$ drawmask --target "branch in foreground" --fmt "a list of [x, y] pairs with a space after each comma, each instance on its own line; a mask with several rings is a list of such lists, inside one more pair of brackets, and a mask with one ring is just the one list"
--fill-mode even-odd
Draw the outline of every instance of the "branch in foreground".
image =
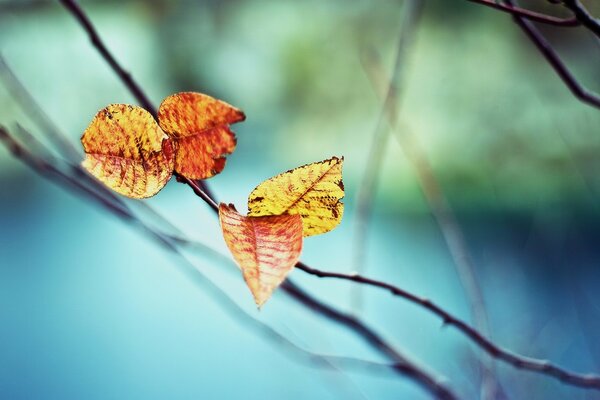
[[397, 371], [416, 380], [421, 386], [429, 391], [438, 399], [456, 399], [453, 393], [440, 382], [422, 368], [409, 361], [388, 344], [376, 333], [355, 317], [338, 311], [309, 296], [288, 278], [280, 287], [289, 295], [317, 313], [325, 316], [329, 319], [349, 328], [360, 334], [368, 343], [377, 348], [389, 358], [395, 360]]
[[563, 0], [563, 5], [574, 13], [576, 19], [584, 26], [600, 38], [600, 20], [592, 16], [582, 3], [578, 0]]
[[577, 17], [561, 18], [549, 15], [502, 3], [495, 0], [466, 0], [468, 1], [490, 7], [498, 10], [529, 19], [529, 20], [547, 24], [556, 26], [571, 27], [579, 26], [580, 22]]
[[358, 275], [352, 275], [322, 271], [310, 267], [300, 262], [295, 267], [320, 278], [333, 278], [356, 282], [386, 290], [415, 304], [430, 311], [442, 319], [444, 325], [450, 325], [456, 328], [492, 357], [506, 362], [517, 368], [543, 374], [554, 377], [565, 383], [586, 388], [600, 389], [600, 375], [576, 373], [557, 366], [546, 360], [537, 359], [516, 354], [495, 344], [469, 325], [446, 311], [428, 299], [420, 297], [400, 288], [385, 282], [372, 279]]
[[[140, 104], [144, 108], [152, 114], [155, 119], [157, 119], [157, 113], [156, 109], [148, 97], [145, 93], [133, 78], [131, 74], [124, 69], [108, 49], [100, 37], [97, 31], [87, 15], [75, 0], [59, 0], [64, 7], [73, 15], [87, 33], [92, 44]], [[197, 185], [200, 189], [214, 199], [208, 186], [202, 181], [198, 181]]]
[[444, 400], [452, 400], [456, 398], [448, 389], [429, 373], [403, 356], [383, 340], [377, 333], [360, 321], [318, 301], [288, 280], [284, 289], [290, 296], [319, 314], [343, 326], [348, 327], [388, 358], [394, 362], [390, 365], [374, 363], [358, 359], [323, 355], [310, 352], [295, 344], [272, 328], [249, 315], [220, 288], [204, 275], [202, 271], [179, 251], [175, 242], [161, 233], [153, 230], [131, 214], [120, 210], [102, 201], [102, 197], [94, 195], [93, 191], [84, 190], [81, 184], [74, 178], [61, 171], [52, 161], [39, 158], [34, 155], [16, 141], [7, 130], [0, 126], [0, 140], [15, 156], [41, 175], [48, 178], [53, 182], [60, 183], [52, 177], [60, 178], [67, 188], [74, 188], [80, 190], [92, 199], [97, 201], [107, 209], [127, 221], [134, 220], [142, 226], [146, 232], [162, 246], [176, 255], [190, 268], [184, 271], [192, 280], [198, 281], [216, 297], [222, 299], [220, 303], [236, 321], [248, 324], [253, 330], [264, 333], [268, 336], [285, 345], [312, 363], [316, 361], [331, 366], [336, 363], [343, 365], [348, 362], [350, 365], [368, 369], [373, 366], [390, 369], [402, 376], [407, 377], [413, 380], [437, 398]]

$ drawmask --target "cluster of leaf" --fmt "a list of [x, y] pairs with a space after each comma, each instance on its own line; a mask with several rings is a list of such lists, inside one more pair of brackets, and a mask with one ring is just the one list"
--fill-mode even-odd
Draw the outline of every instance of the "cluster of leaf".
[[[201, 93], [183, 92], [167, 97], [158, 108], [158, 123], [149, 112], [139, 107], [122, 104], [111, 105], [99, 111], [85, 131], [81, 139], [86, 156], [82, 164], [90, 173], [110, 188], [123, 195], [134, 198], [145, 198], [153, 196], [164, 187], [174, 173], [193, 180], [210, 178], [224, 170], [226, 156], [234, 151], [237, 141], [229, 125], [246, 119], [244, 113], [231, 105]], [[258, 306], [262, 306], [298, 262], [302, 248], [303, 237], [329, 232], [340, 223], [343, 213], [342, 158], [332, 157], [331, 159], [302, 166], [276, 176], [258, 185], [248, 197], [248, 216], [240, 215], [233, 205], [220, 204], [219, 219], [225, 241], [240, 268]]]

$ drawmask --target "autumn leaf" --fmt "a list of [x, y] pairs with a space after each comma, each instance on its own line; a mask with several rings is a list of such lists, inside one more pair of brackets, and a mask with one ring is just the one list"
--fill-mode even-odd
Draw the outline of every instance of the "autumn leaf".
[[225, 168], [225, 156], [232, 153], [237, 145], [234, 133], [230, 129], [228, 125], [245, 120], [244, 112], [224, 102], [203, 94], [191, 92], [182, 92], [167, 97], [159, 107], [158, 116], [160, 127], [176, 141], [175, 171], [191, 179], [206, 179], [219, 173]]
[[297, 215], [290, 215], [255, 217], [243, 216], [238, 213], [232, 205], [219, 204], [219, 218], [225, 241], [239, 267], [242, 271], [244, 278], [254, 297], [256, 304], [260, 307], [269, 299], [272, 293], [283, 281], [287, 275], [294, 267], [300, 256], [303, 238], [301, 217]]
[[251, 193], [248, 200], [248, 216], [255, 216], [294, 214], [298, 214], [302, 217], [303, 225], [303, 236], [309, 236], [324, 233], [334, 229], [341, 221], [345, 205], [340, 201], [344, 194], [344, 187], [342, 181], [342, 168], [343, 158], [332, 157], [331, 159], [302, 166], [276, 176], [265, 181], [256, 187]]
[[81, 165], [94, 176], [109, 187], [119, 193], [132, 198], [144, 198], [153, 196], [165, 186], [172, 174], [174, 162], [174, 153], [171, 141], [159, 126], [150, 113], [139, 107], [122, 104], [113, 104], [99, 111], [85, 131], [81, 139], [85, 154], [85, 158]]

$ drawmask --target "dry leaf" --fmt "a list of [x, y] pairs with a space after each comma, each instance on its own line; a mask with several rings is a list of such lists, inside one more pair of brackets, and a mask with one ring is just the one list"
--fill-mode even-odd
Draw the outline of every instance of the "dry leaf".
[[153, 196], [165, 186], [172, 174], [174, 162], [174, 154], [171, 141], [155, 121], [151, 114], [142, 108], [123, 104], [113, 104], [98, 112], [84, 133], [81, 139], [85, 153], [85, 158], [81, 165], [94, 176], [116, 192], [132, 198], [144, 198]]
[[249, 216], [257, 216], [291, 214], [298, 214], [302, 217], [304, 237], [324, 233], [333, 229], [341, 222], [344, 206], [340, 200], [344, 195], [344, 187], [342, 181], [342, 168], [343, 158], [332, 157], [331, 159], [302, 166], [276, 176], [265, 181], [256, 187], [249, 196], [248, 202]]
[[228, 125], [245, 120], [245, 116], [242, 111], [224, 102], [203, 94], [191, 92], [184, 92], [172, 95], [166, 98], [159, 107], [158, 115], [159, 123], [163, 130], [177, 142], [175, 161], [175, 171], [191, 179], [205, 179], [213, 176], [221, 172], [225, 165], [225, 156], [232, 153], [236, 146], [235, 136]]
[[254, 297], [256, 304], [260, 307], [269, 299], [273, 291], [280, 285], [299, 259], [302, 247], [302, 222], [299, 215], [290, 215], [255, 217], [241, 216], [232, 205], [219, 204], [219, 218], [225, 241], [238, 265], [241, 269], [245, 280]]

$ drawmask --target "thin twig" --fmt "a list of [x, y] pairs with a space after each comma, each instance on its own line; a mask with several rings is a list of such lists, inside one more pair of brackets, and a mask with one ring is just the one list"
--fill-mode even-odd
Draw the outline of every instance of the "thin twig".
[[595, 34], [600, 39], [600, 20], [592, 16], [582, 3], [578, 0], [563, 0], [563, 5], [574, 13], [576, 19], [584, 26], [589, 30]]
[[88, 34], [90, 40], [94, 47], [98, 50], [101, 55], [126, 86], [143, 108], [147, 109], [156, 119], [157, 115], [156, 109], [148, 97], [137, 83], [129, 72], [122, 68], [115, 58], [108, 49], [100, 37], [97, 31], [86, 14], [75, 0], [59, 0], [66, 9], [70, 11]]
[[356, 332], [369, 343], [389, 358], [397, 363], [398, 370], [407, 375], [413, 378], [429, 391], [437, 398], [442, 399], [452, 399], [456, 398], [448, 388], [437, 379], [413, 362], [407, 360], [406, 357], [400, 354], [375, 332], [358, 319], [351, 315], [340, 312], [329, 306], [311, 297], [305, 292], [293, 283], [291, 279], [287, 279], [281, 286], [284, 291], [297, 300], [320, 315], [322, 315]]
[[[56, 125], [43, 109], [10, 67], [8, 63], [0, 53], [0, 77], [5, 86], [22, 109], [45, 135], [48, 140], [56, 149], [57, 153], [67, 161], [68, 167], [74, 172], [76, 176], [94, 189], [96, 195], [104, 197], [106, 201], [122, 209], [128, 207], [122, 197], [118, 196], [84, 171], [80, 164], [81, 157], [76, 147]], [[148, 203], [141, 201], [133, 201], [137, 207], [158, 220], [162, 229], [168, 228], [175, 234], [169, 234], [175, 241], [178, 236], [182, 236], [182, 232], [168, 220], [151, 207]], [[20, 133], [25, 134], [28, 138], [27, 146], [38, 140], [22, 129]]]
[[[90, 19], [75, 0], [59, 0], [66, 9], [71, 12], [76, 19], [87, 33], [92, 44], [140, 104], [144, 108], [147, 110], [157, 119], [157, 111], [153, 104], [145, 93], [133, 78], [131, 74], [120, 65], [104, 43]], [[200, 189], [214, 199], [215, 198], [207, 184], [200, 180], [197, 185]]]
[[600, 375], [576, 373], [555, 365], [548, 361], [520, 355], [497, 345], [463, 321], [449, 313], [429, 299], [423, 298], [391, 284], [358, 275], [329, 272], [312, 268], [301, 262], [295, 266], [307, 273], [322, 278], [332, 278], [350, 281], [387, 290], [396, 296], [404, 298], [412, 303], [430, 311], [441, 319], [444, 325], [453, 326], [493, 358], [503, 361], [519, 369], [535, 372], [554, 377], [565, 383], [587, 388], [592, 388], [600, 390]]
[[[570, 71], [558, 55], [552, 46], [528, 19], [518, 14], [512, 14], [515, 23], [520, 27], [542, 54], [546, 60], [555, 71], [574, 96], [583, 102], [593, 107], [600, 108], [600, 95], [584, 87]], [[511, 0], [505, 0], [506, 5], [513, 7], [515, 3]]]
[[466, 0], [468, 1], [490, 7], [501, 11], [520, 16], [529, 20], [547, 24], [556, 26], [571, 27], [579, 26], [581, 23], [576, 17], [564, 18], [557, 17], [506, 4], [504, 4], [495, 0]]

